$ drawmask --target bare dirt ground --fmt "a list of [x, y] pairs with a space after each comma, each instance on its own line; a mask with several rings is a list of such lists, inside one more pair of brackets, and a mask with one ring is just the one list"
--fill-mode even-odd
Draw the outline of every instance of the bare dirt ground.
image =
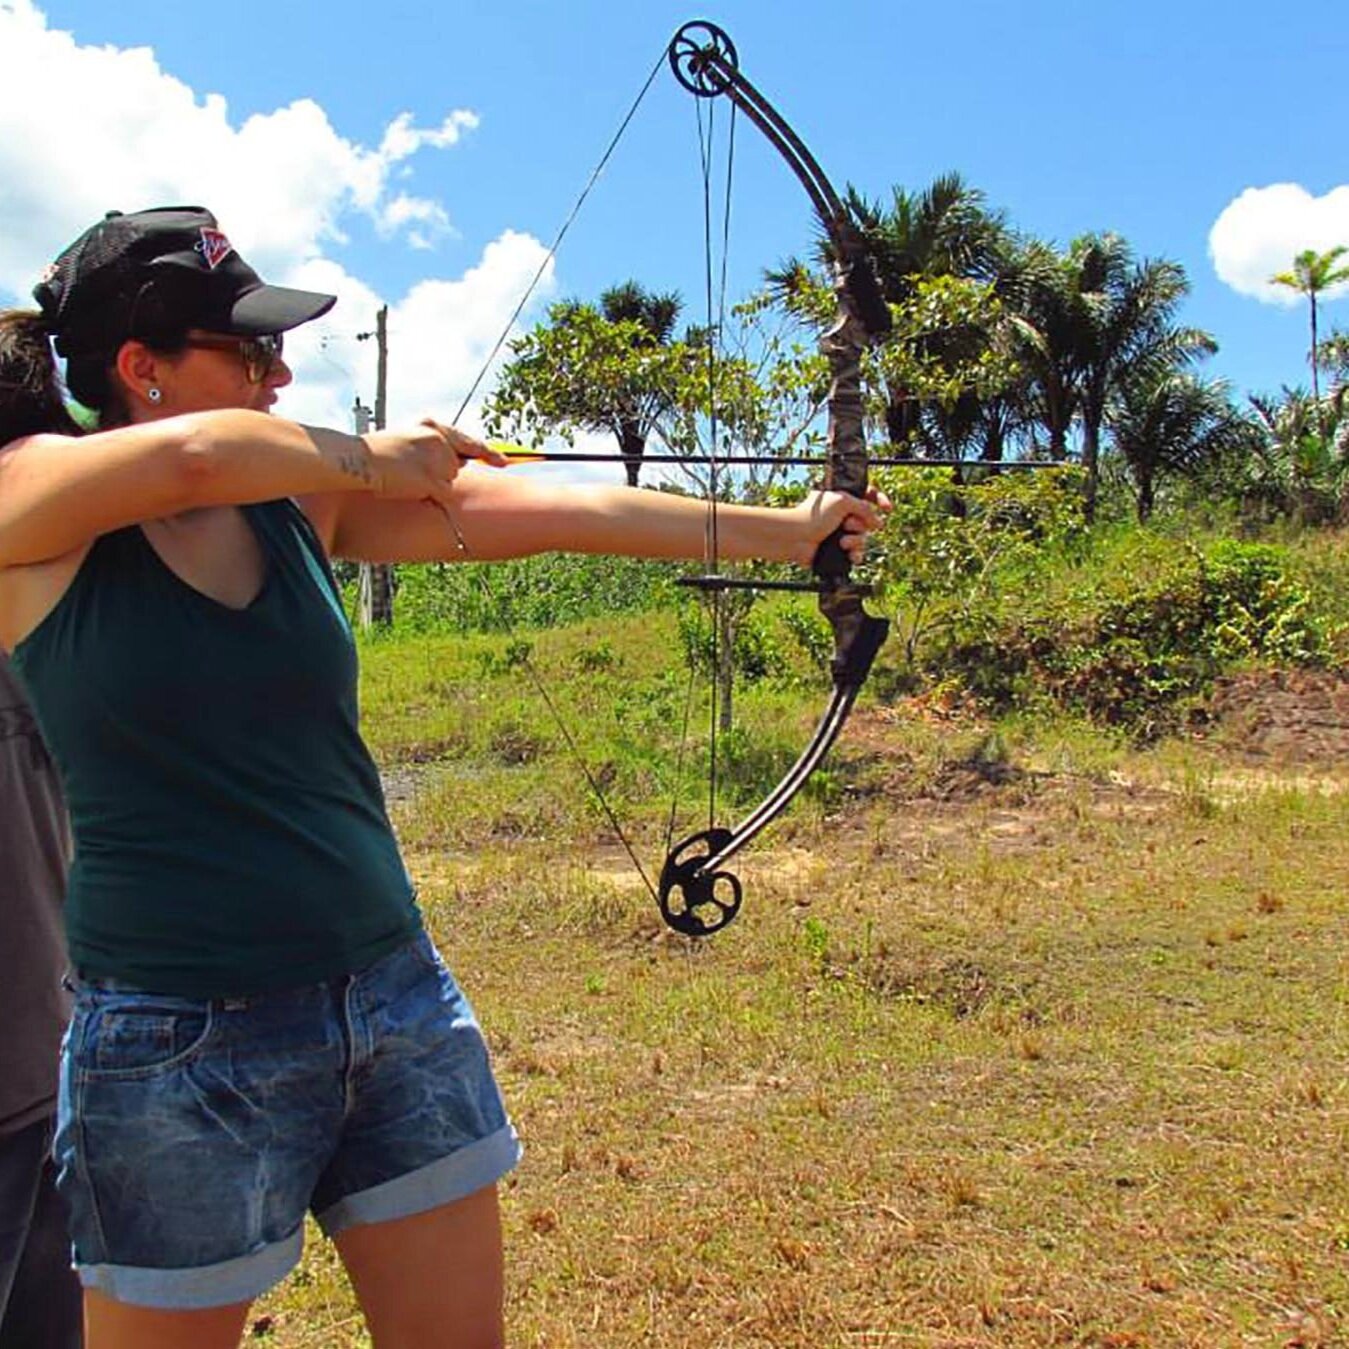
[[1277, 769], [1333, 768], [1349, 766], [1349, 678], [1329, 672], [1291, 670], [1240, 675], [1223, 680], [1196, 721], [1195, 732], [1230, 754], [1253, 766], [1267, 765]]

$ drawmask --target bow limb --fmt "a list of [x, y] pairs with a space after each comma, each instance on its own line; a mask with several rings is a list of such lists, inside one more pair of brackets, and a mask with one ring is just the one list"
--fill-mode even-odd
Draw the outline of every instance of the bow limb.
[[[726, 96], [751, 120], [781, 154], [806, 191], [829, 240], [838, 317], [820, 342], [830, 368], [825, 488], [864, 497], [869, 483], [860, 364], [867, 347], [889, 332], [890, 316], [861, 240], [832, 185], [808, 149], [768, 100], [739, 72], [734, 46], [723, 31], [699, 20], [682, 27], [670, 44], [669, 60], [680, 83], [699, 97]], [[806, 749], [767, 798], [734, 829], [710, 828], [685, 839], [670, 852], [659, 881], [659, 905], [668, 925], [688, 936], [709, 935], [733, 920], [741, 904], [741, 885], [724, 865], [787, 807], [835, 742], [888, 632], [888, 620], [867, 613], [862, 602], [868, 590], [851, 579], [851, 560], [841, 546], [842, 528], [822, 542], [811, 565], [821, 610], [834, 635], [833, 695]]]

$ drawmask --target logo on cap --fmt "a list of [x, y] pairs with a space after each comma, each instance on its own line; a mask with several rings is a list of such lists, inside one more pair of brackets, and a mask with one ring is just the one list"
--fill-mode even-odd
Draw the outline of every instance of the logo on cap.
[[213, 270], [233, 251], [233, 247], [225, 234], [213, 228], [203, 227], [200, 232], [201, 238], [199, 249], [209, 269]]

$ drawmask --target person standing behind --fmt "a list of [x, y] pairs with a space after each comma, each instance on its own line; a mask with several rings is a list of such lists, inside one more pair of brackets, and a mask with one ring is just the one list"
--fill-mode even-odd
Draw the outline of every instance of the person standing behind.
[[66, 962], [61, 910], [70, 835], [55, 772], [28, 707], [4, 657], [0, 654], [0, 1349], [76, 1349], [82, 1342], [81, 1289], [72, 1267], [65, 1206], [57, 1192], [50, 1152], [55, 1115], [60, 1040], [70, 1008], [61, 981]]

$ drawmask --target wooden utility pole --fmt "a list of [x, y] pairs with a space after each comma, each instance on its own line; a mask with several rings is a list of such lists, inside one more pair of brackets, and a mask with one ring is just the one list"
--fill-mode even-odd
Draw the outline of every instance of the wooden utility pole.
[[[361, 626], [366, 627], [376, 625], [388, 627], [393, 621], [393, 571], [389, 564], [360, 563], [359, 572], [359, 605]], [[374, 411], [374, 430], [382, 430], [386, 427], [388, 346], [387, 341], [387, 304], [377, 312], [375, 331], [357, 334], [357, 340], [366, 340], [374, 336], [377, 343], [377, 382]], [[362, 434], [361, 415], [365, 414], [367, 430], [369, 410], [362, 407], [358, 399], [356, 405], [357, 433]]]

